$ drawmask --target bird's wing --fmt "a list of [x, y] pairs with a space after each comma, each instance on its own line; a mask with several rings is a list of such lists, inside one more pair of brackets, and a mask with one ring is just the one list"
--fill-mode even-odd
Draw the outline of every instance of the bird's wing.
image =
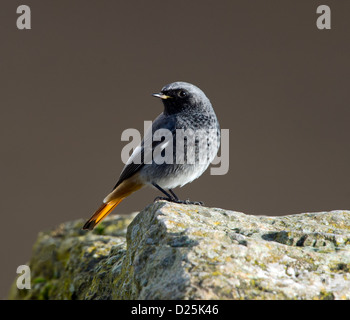
[[132, 176], [137, 172], [143, 167], [145, 163], [144, 158], [145, 158], [144, 153], [145, 153], [144, 146], [144, 139], [141, 144], [141, 145], [137, 146], [128, 160], [122, 171], [117, 183], [116, 184], [113, 189], [113, 190], [121, 183]]
[[156, 118], [152, 125], [147, 131], [140, 145], [137, 146], [128, 160], [122, 171], [118, 181], [114, 187], [113, 190], [120, 184], [125, 180], [132, 176], [141, 169], [144, 165], [148, 163], [152, 163], [152, 160], [157, 161], [156, 159], [160, 156], [162, 150], [170, 143], [168, 135], [165, 140], [159, 141], [153, 141], [153, 135], [156, 130], [163, 128], [165, 124], [169, 124], [169, 129], [171, 133], [171, 140], [175, 134], [175, 129], [171, 129], [176, 127], [172, 125], [172, 119], [167, 119], [171, 121], [164, 122], [164, 117], [162, 113], [161, 115]]

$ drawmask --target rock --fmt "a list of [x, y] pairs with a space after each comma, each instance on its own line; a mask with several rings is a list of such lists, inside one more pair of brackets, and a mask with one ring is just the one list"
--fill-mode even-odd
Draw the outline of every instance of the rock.
[[116, 215], [108, 217], [92, 232], [80, 230], [84, 221], [67, 222], [51, 231], [39, 233], [30, 262], [32, 286], [30, 290], [18, 290], [14, 284], [10, 294], [10, 299], [350, 299], [350, 211], [337, 211], [299, 214], [286, 216], [255, 216], [222, 209], [170, 203], [161, 200], [150, 205], [137, 215], [121, 216]]

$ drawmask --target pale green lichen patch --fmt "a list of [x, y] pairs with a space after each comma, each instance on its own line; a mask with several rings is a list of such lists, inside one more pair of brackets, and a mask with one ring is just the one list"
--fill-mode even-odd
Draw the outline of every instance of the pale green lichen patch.
[[350, 211], [338, 211], [311, 213], [275, 217], [247, 215], [243, 213], [221, 209], [171, 203], [160, 201], [147, 206], [141, 213], [124, 216], [109, 216], [92, 232], [82, 231], [83, 220], [61, 224], [51, 231], [39, 233], [29, 265], [32, 271], [32, 289], [24, 291], [12, 286], [10, 295], [11, 299], [350, 299]]

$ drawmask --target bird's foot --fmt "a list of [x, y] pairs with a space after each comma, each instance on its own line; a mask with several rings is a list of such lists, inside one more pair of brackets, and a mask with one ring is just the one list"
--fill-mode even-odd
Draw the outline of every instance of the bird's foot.
[[154, 199], [154, 202], [161, 200], [163, 200], [180, 204], [195, 205], [203, 206], [204, 204], [203, 202], [199, 201], [191, 201], [187, 199], [188, 200], [181, 200], [173, 198], [163, 197], [162, 197], [159, 196]]
[[192, 205], [196, 205], [203, 206], [204, 204], [204, 202], [200, 201], [191, 201], [188, 199], [186, 200], [175, 200], [176, 203], [185, 204]]
[[177, 201], [176, 200], [171, 198], [165, 197], [157, 196], [154, 200], [153, 202], [160, 201], [158, 200], [163, 200], [171, 202]]

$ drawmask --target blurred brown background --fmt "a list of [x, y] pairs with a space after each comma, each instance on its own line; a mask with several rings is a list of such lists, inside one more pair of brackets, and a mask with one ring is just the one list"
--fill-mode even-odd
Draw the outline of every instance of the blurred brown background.
[[[190, 82], [199, 86], [212, 101], [222, 128], [230, 129], [230, 170], [226, 176], [211, 176], [209, 172], [191, 184], [177, 190], [179, 197], [205, 201], [206, 205], [240, 211], [251, 214], [278, 215], [337, 209], [350, 209], [350, 147], [350, 96], [349, 91], [350, 69], [350, 1], [187, 1], [67, 1], [2, 0], [0, 6], [0, 47], [1, 213], [1, 297], [6, 297], [10, 285], [15, 278], [17, 266], [27, 262], [38, 232], [51, 228], [64, 221], [89, 217], [114, 185], [123, 166], [119, 155], [126, 142], [121, 142], [121, 133], [128, 128], [143, 130], [143, 120], [153, 120], [162, 110], [161, 102], [151, 97], [151, 93], [159, 91], [163, 85], [178, 80]], [[159, 194], [156, 190], [144, 189], [124, 201], [115, 212], [124, 213], [141, 210]], [[329, 5], [332, 11], [332, 30], [316, 29], [316, 8], [323, 3]], [[16, 8], [23, 3], [32, 9], [32, 30], [16, 29]]]

